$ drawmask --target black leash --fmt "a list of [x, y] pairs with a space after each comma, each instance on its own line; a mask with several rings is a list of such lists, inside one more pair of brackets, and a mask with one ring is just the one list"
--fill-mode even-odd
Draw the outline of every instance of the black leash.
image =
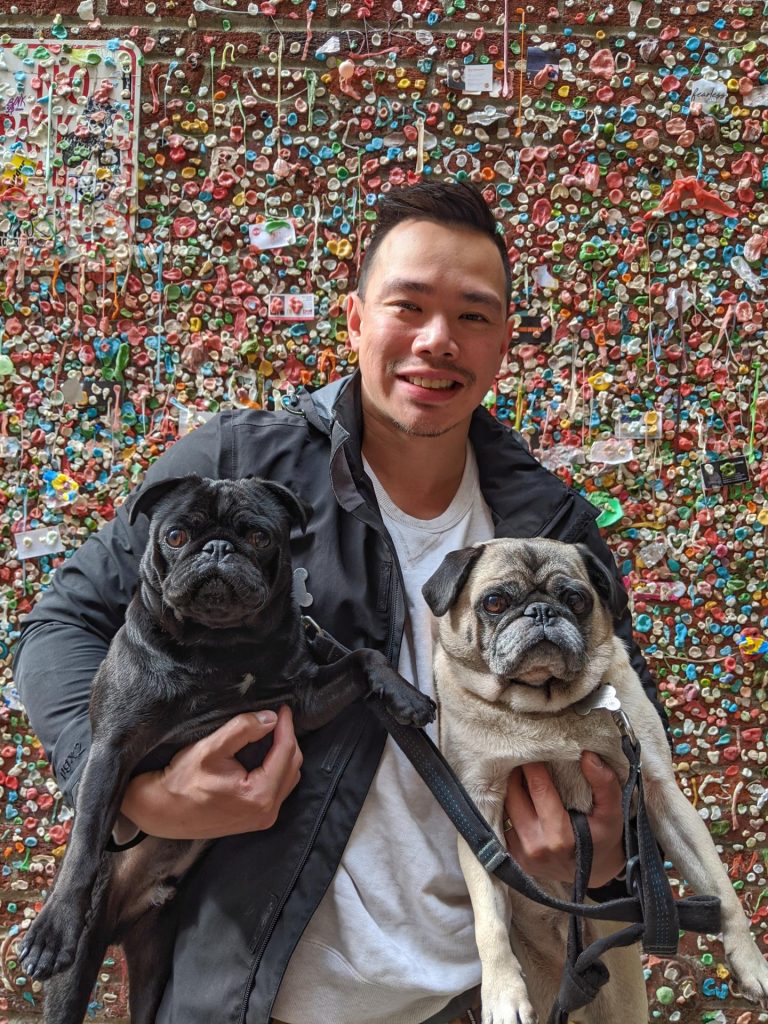
[[[710, 934], [720, 932], [720, 900], [711, 896], [691, 896], [674, 900], [646, 811], [643, 790], [640, 746], [623, 711], [611, 712], [622, 737], [622, 747], [630, 768], [622, 796], [627, 867], [626, 878], [628, 896], [596, 904], [583, 903], [591, 867], [592, 843], [587, 820], [583, 814], [571, 813], [577, 849], [577, 872], [572, 901], [559, 900], [541, 889], [519, 866], [490, 827], [432, 740], [423, 730], [399, 724], [377, 699], [368, 699], [367, 706], [401, 748], [485, 869], [511, 887], [539, 904], [571, 914], [566, 963], [558, 997], [548, 1024], [566, 1024], [569, 1013], [590, 1003], [608, 979], [608, 971], [600, 958], [606, 951], [642, 940], [643, 951], [669, 957], [677, 951], [679, 930]], [[331, 661], [350, 652], [307, 616], [302, 617], [311, 648], [320, 661]], [[629, 922], [630, 926], [583, 947], [583, 919]], [[632, 825], [632, 813], [635, 802], [635, 829]]]

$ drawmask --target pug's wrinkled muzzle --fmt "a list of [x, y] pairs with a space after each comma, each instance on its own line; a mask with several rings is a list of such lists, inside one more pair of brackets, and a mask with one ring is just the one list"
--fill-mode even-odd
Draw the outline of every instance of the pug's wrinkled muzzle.
[[583, 671], [586, 651], [583, 635], [577, 626], [561, 615], [550, 605], [542, 601], [528, 606], [523, 614], [500, 629], [494, 639], [488, 666], [496, 676], [512, 681], [517, 680], [535, 685], [553, 677], [562, 680], [572, 679]]

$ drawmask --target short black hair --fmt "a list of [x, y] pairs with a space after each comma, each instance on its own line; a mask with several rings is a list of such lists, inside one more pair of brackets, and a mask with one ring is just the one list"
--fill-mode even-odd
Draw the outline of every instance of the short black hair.
[[387, 234], [402, 222], [409, 220], [427, 220], [441, 225], [466, 227], [484, 234], [493, 242], [499, 253], [504, 270], [507, 306], [511, 298], [511, 271], [507, 247], [497, 221], [479, 189], [469, 182], [424, 181], [415, 185], [393, 189], [385, 195], [379, 204], [376, 224], [365, 252], [356, 291], [363, 299], [377, 251]]

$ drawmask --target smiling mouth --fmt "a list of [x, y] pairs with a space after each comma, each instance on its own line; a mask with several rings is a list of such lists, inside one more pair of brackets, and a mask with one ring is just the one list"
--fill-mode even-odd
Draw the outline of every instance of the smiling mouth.
[[406, 376], [402, 378], [410, 384], [427, 389], [438, 390], [449, 390], [458, 388], [462, 385], [455, 381], [450, 379], [437, 379], [425, 378], [417, 376]]

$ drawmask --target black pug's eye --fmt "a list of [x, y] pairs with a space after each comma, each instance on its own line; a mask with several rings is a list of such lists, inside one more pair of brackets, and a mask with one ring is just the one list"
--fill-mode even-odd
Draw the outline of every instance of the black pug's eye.
[[247, 539], [252, 546], [263, 549], [269, 547], [271, 543], [271, 536], [265, 531], [260, 529], [256, 529], [249, 532]]
[[592, 606], [592, 600], [589, 594], [574, 588], [565, 588], [560, 595], [561, 600], [577, 615], [583, 614], [590, 610]]
[[165, 536], [166, 543], [172, 548], [177, 549], [183, 546], [188, 542], [188, 535], [185, 530], [178, 528], [173, 528], [168, 530]]
[[499, 615], [508, 608], [510, 603], [509, 599], [505, 594], [498, 592], [491, 592], [482, 599], [482, 609], [492, 615]]

